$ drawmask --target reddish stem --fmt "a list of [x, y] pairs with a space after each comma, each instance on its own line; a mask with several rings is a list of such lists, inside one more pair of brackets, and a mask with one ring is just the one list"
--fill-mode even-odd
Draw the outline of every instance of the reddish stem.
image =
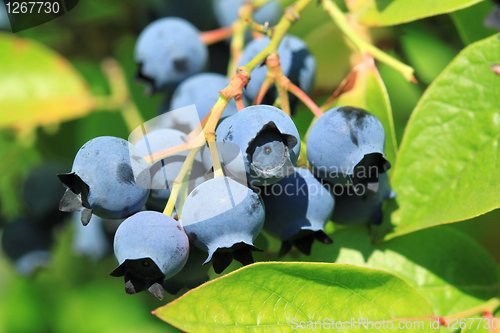
[[197, 125], [195, 129], [194, 129], [188, 134], [188, 138], [191, 139], [192, 139], [197, 136], [202, 129], [203, 126], [205, 125], [209, 118], [210, 114], [210, 111], [205, 117], [203, 120], [201, 120], [200, 124]]
[[235, 97], [235, 100], [238, 112], [239, 111], [241, 111], [245, 106], [243, 102], [243, 99], [241, 95], [239, 95]]
[[311, 98], [302, 90], [297, 86], [290, 82], [289, 87], [288, 85], [288, 90], [298, 98], [312, 111], [315, 116], [319, 118], [324, 113]]
[[233, 28], [234, 27], [230, 26], [229, 27], [225, 27], [209, 31], [203, 32], [200, 33], [200, 37], [204, 44], [208, 45], [216, 43], [226, 39], [232, 36], [233, 32]]
[[255, 105], [259, 105], [262, 101], [265, 95], [270, 87], [272, 83], [272, 80], [268, 77], [267, 77], [260, 88], [258, 93], [255, 98], [252, 104]]

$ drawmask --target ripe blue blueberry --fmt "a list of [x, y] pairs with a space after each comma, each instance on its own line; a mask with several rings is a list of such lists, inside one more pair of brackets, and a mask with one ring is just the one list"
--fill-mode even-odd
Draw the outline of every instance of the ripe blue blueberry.
[[[284, 75], [288, 77], [291, 81], [305, 92], [310, 93], [313, 87], [316, 70], [316, 62], [314, 56], [310, 54], [306, 44], [298, 37], [291, 35], [286, 35], [281, 42], [278, 48], [278, 53], [280, 57], [281, 68]], [[250, 100], [253, 101], [257, 95], [267, 75], [267, 66], [261, 66], [254, 69], [251, 73], [251, 79], [244, 91], [245, 96]], [[240, 66], [246, 65], [249, 62], [269, 44], [270, 39], [267, 37], [251, 41], [244, 49], [240, 62]], [[277, 94], [276, 90], [273, 87], [266, 95], [262, 103], [265, 104], [273, 104]], [[294, 96], [289, 94], [290, 103], [293, 108], [299, 100]]]
[[495, 4], [496, 4], [494, 8], [488, 15], [485, 19], [484, 21], [484, 25], [489, 28], [495, 29], [500, 31], [500, 1], [496, 0], [494, 0]]
[[139, 36], [135, 48], [135, 60], [139, 65], [139, 69], [138, 78], [144, 80], [148, 85], [148, 92], [153, 93], [159, 90], [170, 90], [183, 80], [192, 75], [200, 72], [205, 68], [208, 58], [208, 51], [206, 46], [200, 38], [198, 30], [192, 24], [185, 20], [174, 17], [166, 17], [153, 22], [144, 29]]
[[385, 132], [380, 120], [370, 113], [362, 109], [345, 106], [329, 109], [312, 126], [307, 139], [307, 156], [315, 175], [333, 184], [346, 185], [350, 183], [364, 183], [377, 181], [378, 176], [384, 173], [390, 168], [390, 164], [384, 157]]
[[[180, 171], [189, 152], [183, 151], [167, 157], [151, 164], [146, 168], [151, 177], [151, 181], [150, 185], [151, 191], [148, 204], [155, 208], [162, 209], [164, 208], [170, 195], [170, 189]], [[145, 158], [150, 155], [175, 146], [185, 143], [187, 140], [185, 133], [175, 129], [162, 128], [151, 131], [137, 141], [134, 145], [140, 155]], [[201, 154], [198, 154], [193, 164], [190, 179], [192, 187], [204, 181], [205, 169], [203, 165]]]
[[10, 26], [10, 24], [7, 12], [5, 6], [2, 4], [0, 4], [0, 30], [9, 30]]
[[[249, 182], [256, 186], [267, 185], [274, 183], [293, 171], [293, 166], [297, 161], [300, 151], [300, 136], [291, 118], [278, 108], [267, 105], [248, 106], [236, 114], [224, 120], [218, 127], [216, 131], [217, 141], [237, 144], [240, 148]], [[232, 163], [235, 154], [233, 149], [223, 149], [219, 152], [227, 168], [234, 174], [240, 173], [240, 164]]]
[[[221, 27], [231, 26], [238, 17], [238, 12], [247, 0], [212, 0], [213, 7], [216, 18]], [[262, 24], [268, 22], [269, 26], [275, 25], [278, 21], [282, 12], [282, 7], [278, 1], [271, 1], [258, 9], [254, 14], [254, 19], [257, 23]]]
[[384, 200], [396, 197], [395, 192], [390, 188], [389, 179], [387, 173], [380, 175], [378, 182], [374, 183], [362, 184], [355, 185], [359, 188], [354, 191], [353, 187], [342, 187], [325, 184], [335, 196], [336, 205], [331, 218], [333, 222], [341, 224], [366, 225], [380, 225], [383, 220], [382, 204]]
[[285, 255], [294, 246], [305, 254], [310, 255], [312, 243], [316, 239], [326, 244], [332, 243], [331, 239], [324, 231], [324, 227], [331, 217], [335, 204], [333, 196], [313, 175], [308, 169], [296, 167], [294, 173], [287, 176], [275, 184], [261, 188], [261, 194], [266, 210], [266, 219], [263, 229], [282, 241], [280, 255]]
[[133, 168], [147, 164], [127, 141], [116, 137], [105, 136], [92, 139], [82, 146], [75, 157], [71, 173], [57, 175], [67, 189], [60, 203], [60, 210], [69, 212], [81, 211], [81, 218], [83, 225], [88, 224], [92, 213], [107, 219], [118, 219], [127, 217], [138, 211], [144, 206], [149, 194], [149, 189], [138, 186], [134, 174]]
[[25, 218], [21, 217], [7, 224], [3, 229], [1, 243], [4, 253], [14, 262], [17, 272], [22, 275], [32, 275], [35, 271], [41, 267], [47, 266], [51, 258], [50, 249], [52, 238], [49, 231], [41, 228], [29, 218]]
[[212, 261], [215, 272], [220, 273], [235, 259], [244, 265], [253, 263], [252, 251], [259, 250], [252, 244], [262, 228], [265, 215], [264, 208], [261, 198], [249, 188], [228, 177], [217, 177], [204, 182], [193, 190], [186, 199], [182, 211], [182, 223], [187, 234], [192, 243], [209, 254], [205, 262]]
[[[173, 117], [169, 118], [170, 113], [161, 117], [171, 120], [170, 124], [163, 120], [162, 123], [166, 127], [179, 129], [185, 132], [190, 132], [209, 114], [211, 109], [215, 104], [219, 97], [219, 92], [228, 86], [230, 82], [225, 76], [215, 73], [201, 73], [192, 76], [183, 81], [175, 90], [171, 99], [169, 110], [174, 110], [194, 104], [196, 106], [197, 116], [188, 112], [177, 114]], [[238, 112], [235, 101], [231, 100], [222, 114], [221, 119], [222, 119]]]
[[189, 241], [180, 223], [171, 217], [161, 213], [152, 211], [142, 211], [128, 218], [120, 224], [114, 238], [114, 253], [120, 265], [109, 275], [117, 277], [124, 276], [126, 294], [133, 294], [147, 289], [161, 300], [164, 294], [163, 284], [164, 280], [178, 273], [186, 263], [189, 251]]

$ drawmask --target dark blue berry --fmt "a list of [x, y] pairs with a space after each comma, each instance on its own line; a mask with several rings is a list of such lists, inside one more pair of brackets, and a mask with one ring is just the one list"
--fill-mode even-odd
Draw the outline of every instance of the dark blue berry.
[[345, 106], [329, 109], [313, 124], [307, 138], [307, 156], [314, 174], [331, 183], [344, 185], [361, 183], [376, 182], [379, 175], [384, 173], [390, 168], [390, 164], [384, 157], [385, 132], [382, 124], [374, 115], [362, 109]]
[[312, 244], [315, 239], [327, 244], [333, 242], [324, 231], [324, 227], [331, 217], [335, 204], [334, 198], [313, 175], [308, 169], [296, 167], [294, 173], [287, 176], [275, 184], [260, 189], [266, 210], [266, 220], [263, 229], [282, 241], [282, 247], [279, 254], [284, 256], [294, 245], [305, 254], [310, 254]]
[[135, 61], [140, 65], [138, 77], [148, 84], [148, 92], [152, 93], [158, 90], [166, 90], [171, 89], [183, 80], [192, 75], [200, 72], [205, 68], [208, 58], [208, 52], [207, 48], [200, 39], [199, 32], [193, 25], [184, 19], [173, 17], [166, 17], [153, 22], [144, 29], [139, 36], [135, 48]]
[[220, 273], [235, 259], [245, 265], [253, 262], [251, 251], [259, 250], [252, 244], [262, 228], [265, 215], [261, 198], [246, 186], [228, 177], [217, 177], [209, 180], [196, 187], [188, 196], [182, 209], [182, 223], [190, 240], [198, 247], [209, 253], [205, 263], [212, 261], [215, 272]]
[[115, 235], [114, 244], [114, 253], [120, 265], [110, 274], [117, 277], [124, 276], [126, 294], [133, 294], [147, 289], [161, 300], [164, 294], [163, 285], [164, 280], [178, 273], [186, 263], [189, 251], [189, 241], [180, 223], [171, 217], [161, 213], [152, 211], [142, 211], [128, 218], [121, 223]]
[[103, 218], [110, 219], [124, 218], [138, 211], [144, 206], [149, 194], [149, 180], [140, 181], [141, 187], [135, 181], [143, 176], [148, 180], [148, 175], [136, 175], [133, 170], [144, 170], [146, 162], [129, 142], [120, 138], [104, 136], [95, 138], [87, 142], [79, 151], [75, 157], [71, 173], [57, 175], [67, 189], [60, 203], [60, 210], [65, 211], [82, 211], [81, 219], [84, 226], [88, 223], [93, 213]]
[[[291, 118], [278, 108], [267, 105], [258, 105], [245, 108], [236, 114], [224, 120], [218, 127], [216, 131], [217, 141], [236, 144], [240, 148], [249, 182], [257, 186], [273, 184], [293, 171], [293, 166], [297, 161], [300, 151], [300, 136]], [[233, 147], [229, 146], [220, 150], [221, 157], [229, 171], [234, 174], [241, 174], [241, 164], [232, 162], [235, 158], [235, 152]]]

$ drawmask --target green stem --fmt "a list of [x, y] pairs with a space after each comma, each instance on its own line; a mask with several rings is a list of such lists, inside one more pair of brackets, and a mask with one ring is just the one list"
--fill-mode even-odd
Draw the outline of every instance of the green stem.
[[413, 68], [405, 64], [390, 56], [362, 38], [349, 24], [344, 13], [340, 10], [333, 0], [320, 0], [324, 9], [338, 26], [343, 33], [354, 45], [361, 53], [368, 53], [381, 62], [386, 64], [399, 72], [409, 81], [416, 82], [416, 81], [413, 75], [414, 71]]
[[171, 193], [166, 206], [163, 213], [167, 215], [172, 216], [178, 196], [179, 193], [182, 188], [183, 184], [185, 184], [187, 176], [188, 176], [191, 170], [196, 156], [201, 147], [198, 147], [191, 150], [186, 158], [180, 171], [176, 178], [172, 187]]
[[279, 45], [281, 41], [293, 23], [299, 19], [299, 14], [307, 5], [314, 0], [299, 0], [286, 9], [284, 14], [278, 23], [274, 28], [273, 36], [270, 41], [269, 45], [260, 52], [257, 56], [244, 66], [243, 65], [242, 69], [250, 73], [254, 69], [262, 63], [267, 57], [271, 52], [276, 52]]

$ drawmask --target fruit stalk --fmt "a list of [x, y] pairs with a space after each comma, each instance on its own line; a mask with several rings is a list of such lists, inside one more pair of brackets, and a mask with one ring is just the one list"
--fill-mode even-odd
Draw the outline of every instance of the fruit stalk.
[[413, 75], [414, 71], [413, 68], [405, 64], [390, 56], [365, 40], [351, 27], [347, 20], [345, 15], [338, 7], [333, 0], [320, 0], [323, 8], [337, 25], [343, 33], [354, 45], [361, 53], [368, 53], [381, 62], [386, 64], [399, 72], [404, 76], [406, 80], [416, 83], [416, 80]]
[[261, 64], [267, 57], [271, 52], [276, 52], [281, 41], [293, 23], [299, 19], [299, 15], [302, 10], [304, 10], [307, 5], [313, 1], [311, 0], [298, 0], [292, 5], [285, 9], [285, 13], [278, 23], [274, 28], [274, 33], [268, 46], [261, 51], [255, 58], [246, 65], [240, 68], [249, 73], [255, 68]]
[[290, 82], [289, 86], [288, 87], [288, 91], [290, 92], [302, 101], [311, 111], [315, 116], [319, 118], [323, 113], [323, 112], [318, 106], [304, 91], [294, 84]]
[[176, 201], [179, 193], [188, 175], [192, 168], [195, 158], [201, 147], [197, 147], [190, 150], [188, 155], [179, 173], [176, 178], [172, 187], [171, 194], [164, 209], [163, 213], [169, 216], [172, 216]]
[[209, 45], [216, 43], [230, 37], [233, 33], [233, 27], [229, 26], [231, 27], [225, 27], [209, 31], [203, 32], [200, 33], [200, 37], [202, 40], [204, 44]]

